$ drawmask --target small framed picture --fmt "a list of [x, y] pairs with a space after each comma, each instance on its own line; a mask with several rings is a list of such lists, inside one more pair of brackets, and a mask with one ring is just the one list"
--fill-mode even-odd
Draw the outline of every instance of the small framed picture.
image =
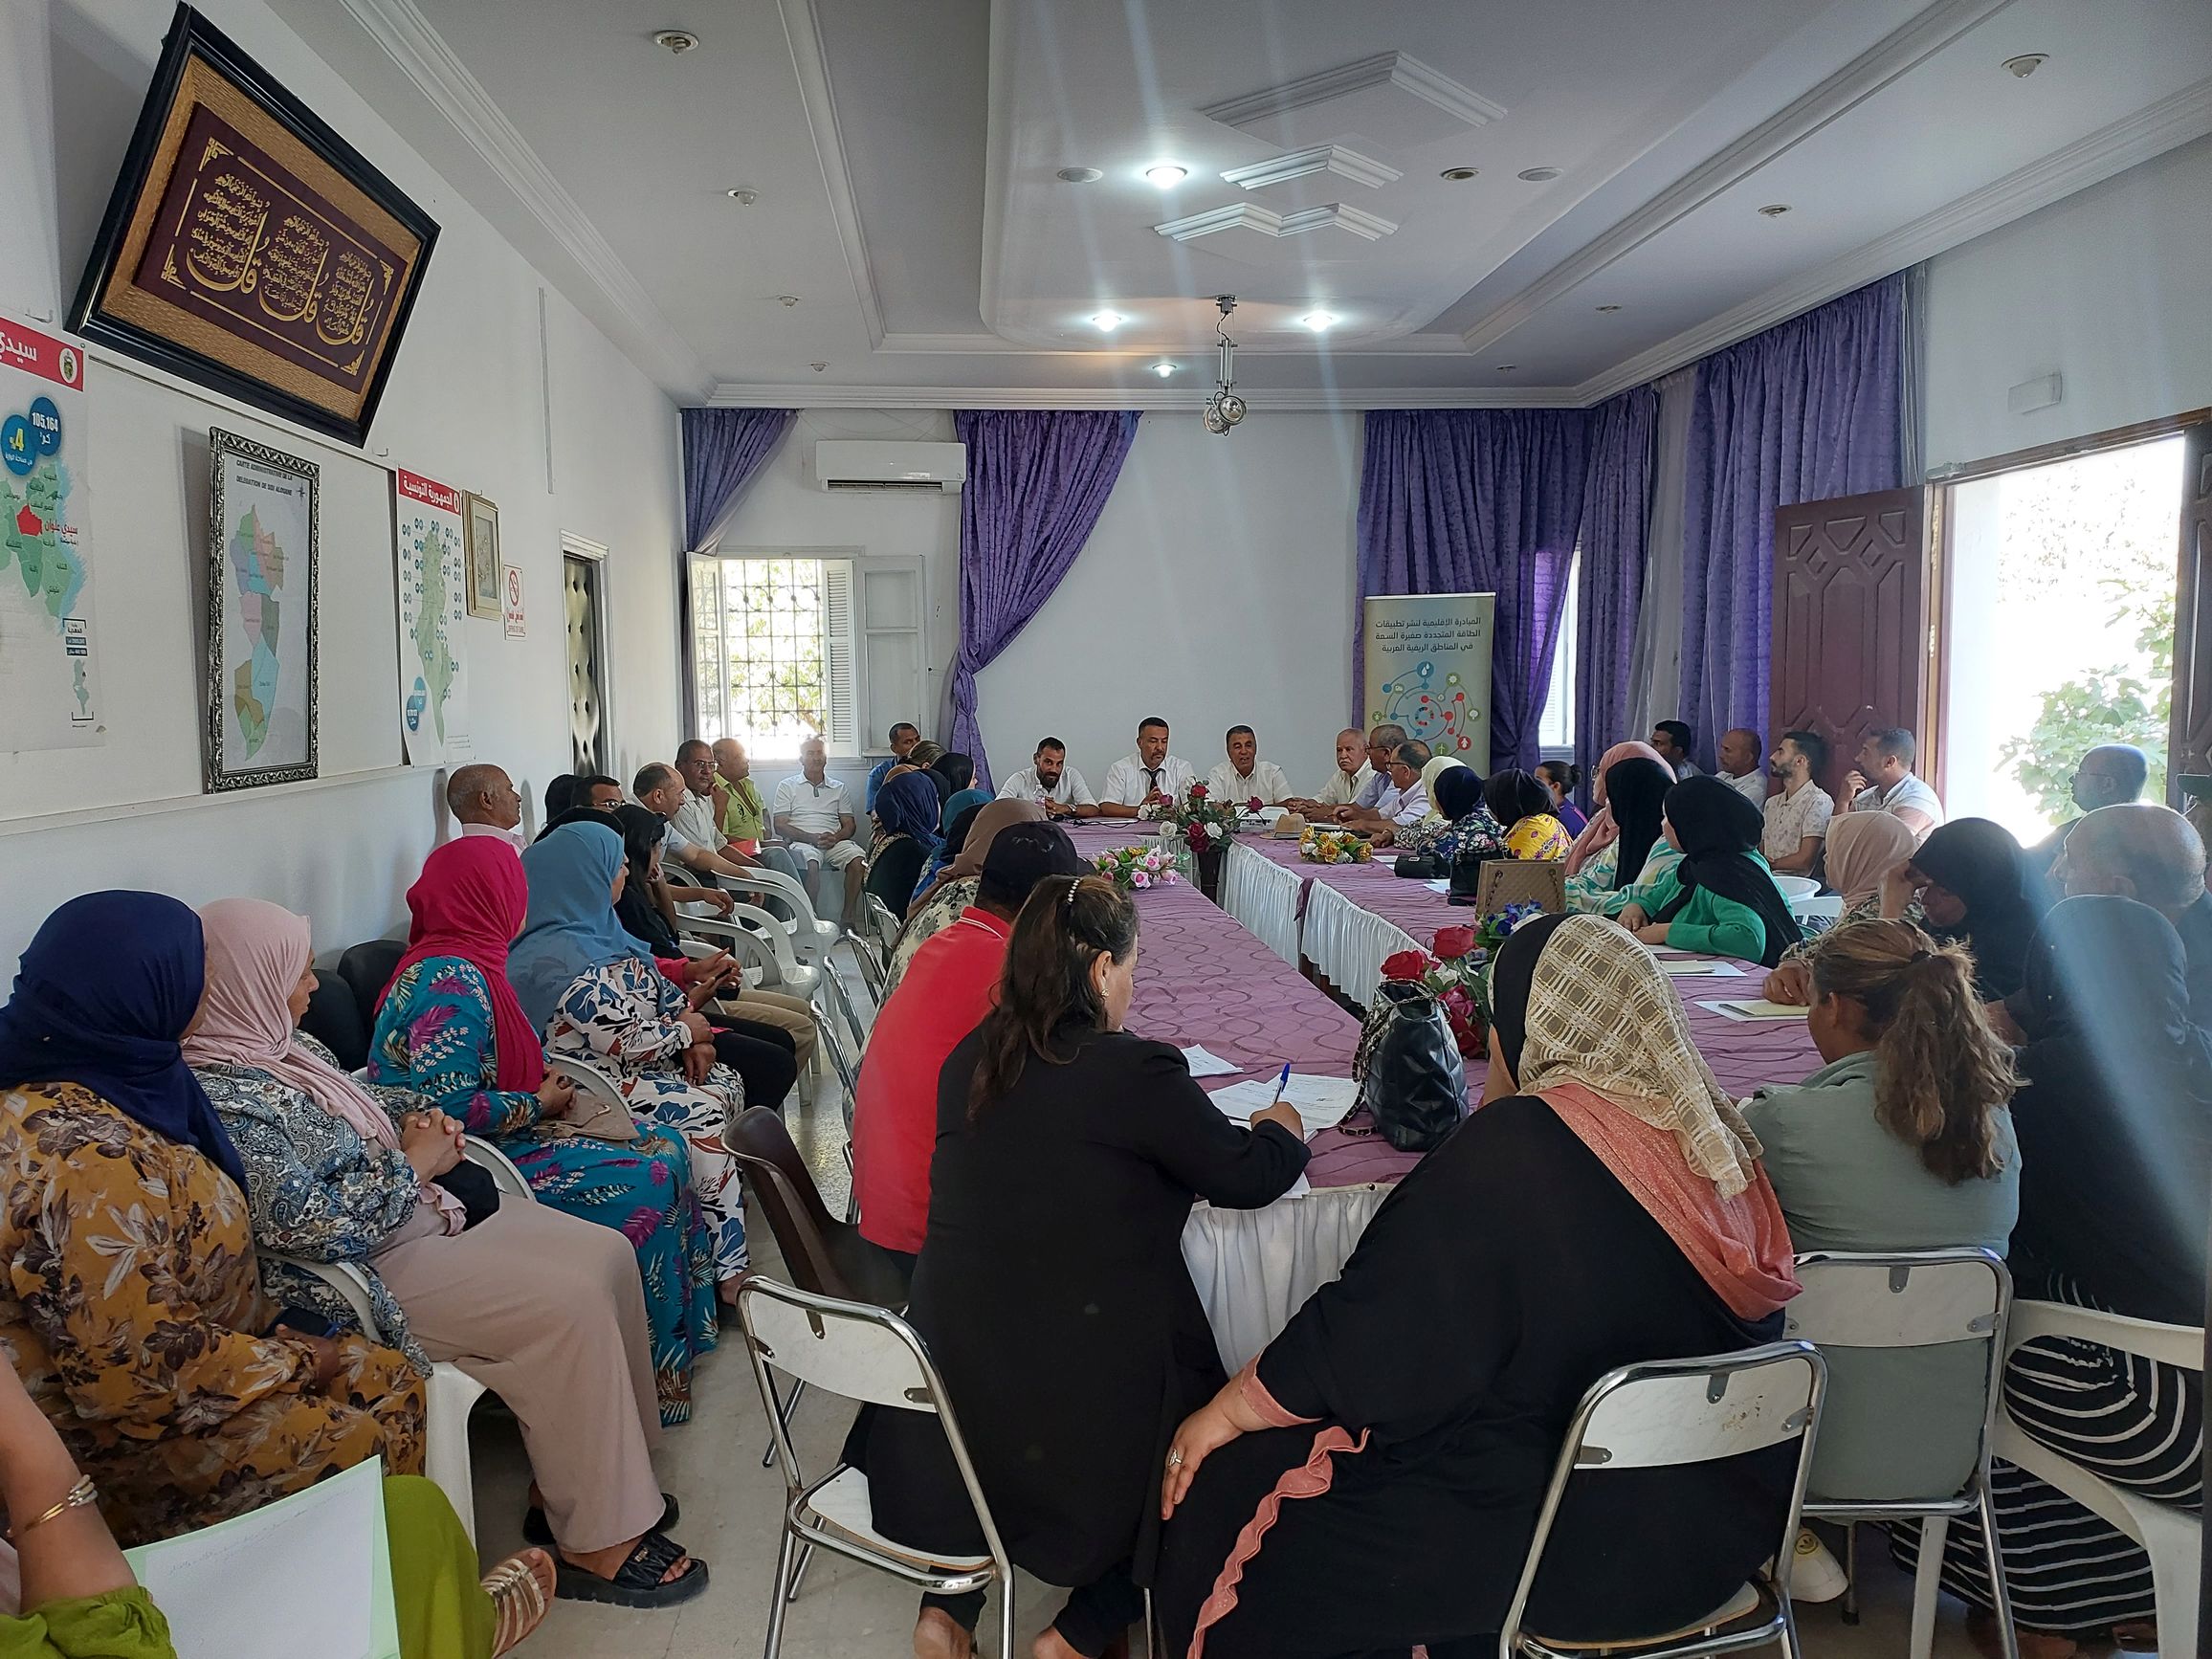
[[468, 614], [473, 617], [498, 619], [504, 614], [502, 571], [498, 537], [498, 511], [496, 503], [474, 494], [465, 496], [465, 545], [468, 580]]

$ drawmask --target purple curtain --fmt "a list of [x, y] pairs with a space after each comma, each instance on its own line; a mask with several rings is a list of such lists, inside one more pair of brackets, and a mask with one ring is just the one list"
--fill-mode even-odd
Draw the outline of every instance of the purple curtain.
[[1008, 646], [1059, 586], [1084, 545], [1114, 486], [1138, 429], [1139, 411], [1025, 410], [1021, 411], [955, 411], [956, 435], [967, 446], [967, 476], [961, 508], [960, 648], [953, 666], [948, 749], [973, 756], [979, 788], [993, 785], [977, 719], [975, 675]]
[[788, 429], [798, 411], [785, 409], [720, 408], [685, 409], [680, 411], [685, 499], [685, 549], [696, 552], [708, 551], [704, 542]]
[[1648, 386], [1623, 393], [1591, 410], [1590, 454], [1583, 499], [1578, 613], [1579, 628], [1575, 723], [1577, 760], [1586, 773], [1581, 793], [1587, 807], [1591, 772], [1604, 750], [1630, 733], [1626, 730], [1633, 651], [1641, 610], [1653, 482], [1654, 446], [1659, 406], [1658, 390]]
[[1902, 274], [1879, 281], [1704, 359], [1691, 420], [1686, 467], [1681, 715], [1696, 732], [1698, 763], [1711, 769], [1719, 735], [1735, 725], [1764, 731], [1768, 715], [1773, 515], [1781, 505], [1901, 486], [1906, 282]]
[[[1498, 595], [1493, 655], [1491, 764], [1533, 765], [1538, 758], [1537, 736], [1582, 513], [1590, 428], [1589, 411], [1533, 409], [1371, 410], [1366, 417], [1365, 454], [1358, 520], [1359, 596], [1492, 591]], [[1363, 651], [1355, 636], [1355, 697], [1363, 696]]]

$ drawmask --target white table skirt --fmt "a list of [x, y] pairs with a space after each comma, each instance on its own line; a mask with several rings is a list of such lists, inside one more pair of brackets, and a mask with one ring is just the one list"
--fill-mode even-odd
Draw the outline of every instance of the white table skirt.
[[1299, 966], [1300, 947], [1299, 903], [1304, 883], [1297, 873], [1268, 858], [1241, 843], [1230, 842], [1222, 874], [1222, 908], [1294, 968]]
[[1339, 993], [1365, 1007], [1381, 981], [1382, 961], [1401, 951], [1425, 948], [1400, 927], [1358, 906], [1322, 878], [1316, 879], [1309, 888], [1302, 935], [1302, 947], [1306, 956]]
[[1347, 1187], [1318, 1188], [1302, 1197], [1282, 1199], [1259, 1210], [1220, 1209], [1202, 1204], [1195, 1207], [1182, 1236], [1183, 1255], [1213, 1330], [1224, 1367], [1233, 1374], [1264, 1348], [1315, 1292], [1338, 1276], [1365, 1227], [1393, 1188], [1387, 1184], [1368, 1183]]

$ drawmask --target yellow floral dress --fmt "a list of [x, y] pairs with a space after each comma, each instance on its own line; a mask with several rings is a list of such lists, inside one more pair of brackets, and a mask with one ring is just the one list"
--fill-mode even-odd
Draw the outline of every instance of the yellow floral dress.
[[315, 1353], [304, 1341], [267, 1333], [280, 1311], [261, 1294], [245, 1196], [200, 1152], [154, 1134], [78, 1084], [55, 1083], [0, 1088], [0, 1347], [84, 1471], [98, 1483], [107, 1525], [127, 1547], [236, 1516], [380, 1453], [389, 1474], [420, 1473], [423, 1466], [423, 1385], [404, 1356], [357, 1335], [338, 1338], [344, 1366], [325, 1391], [314, 1387]]

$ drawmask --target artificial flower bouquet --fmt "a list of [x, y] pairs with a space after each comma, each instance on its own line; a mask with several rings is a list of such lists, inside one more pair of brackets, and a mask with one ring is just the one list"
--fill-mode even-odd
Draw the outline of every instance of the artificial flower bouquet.
[[1140, 890], [1178, 882], [1173, 852], [1157, 841], [1148, 846], [1130, 846], [1098, 853], [1094, 860], [1095, 869], [1122, 891]]
[[1326, 864], [1370, 863], [1373, 857], [1373, 847], [1367, 839], [1350, 830], [1314, 827], [1307, 830], [1300, 839], [1299, 853], [1303, 860]]
[[[1161, 837], [1172, 835], [1182, 838], [1195, 854], [1224, 852], [1238, 828], [1241, 807], [1213, 800], [1206, 785], [1194, 783], [1180, 802], [1149, 808], [1162, 825]], [[1250, 805], [1255, 811], [1260, 804], [1255, 799]]]
[[1487, 965], [1503, 940], [1521, 925], [1546, 913], [1534, 902], [1510, 905], [1482, 918], [1476, 926], [1449, 926], [1436, 931], [1429, 949], [1398, 952], [1382, 962], [1382, 974], [1385, 981], [1420, 983], [1443, 1006], [1463, 1059], [1482, 1058], [1487, 1052], [1487, 1031], [1492, 1018]]

